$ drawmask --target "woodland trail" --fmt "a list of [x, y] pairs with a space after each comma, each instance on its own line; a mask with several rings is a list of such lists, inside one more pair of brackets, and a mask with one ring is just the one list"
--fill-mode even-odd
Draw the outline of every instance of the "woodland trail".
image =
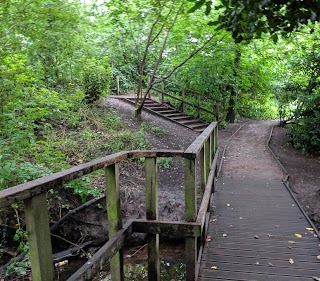
[[261, 179], [283, 179], [284, 175], [277, 162], [273, 157], [266, 145], [270, 132], [272, 126], [276, 124], [276, 121], [251, 121], [247, 123], [228, 141], [225, 155], [223, 159], [222, 173], [221, 177], [235, 177]]

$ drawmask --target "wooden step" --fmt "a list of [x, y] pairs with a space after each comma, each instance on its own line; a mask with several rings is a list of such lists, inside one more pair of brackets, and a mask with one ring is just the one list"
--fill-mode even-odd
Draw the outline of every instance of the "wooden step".
[[[198, 132], [202, 132], [207, 126], [207, 125], [198, 120], [195, 120], [181, 112], [178, 111], [172, 107], [165, 104], [162, 104], [156, 101], [150, 99], [146, 99], [143, 108], [145, 110], [160, 117], [164, 118], [175, 123], [185, 127]], [[124, 101], [126, 101], [134, 105], [136, 100], [135, 98], [124, 98]]]

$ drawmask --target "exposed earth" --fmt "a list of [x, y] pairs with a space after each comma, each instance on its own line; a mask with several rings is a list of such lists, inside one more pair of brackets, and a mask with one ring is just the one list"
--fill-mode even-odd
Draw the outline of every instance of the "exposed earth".
[[[224, 129], [220, 129], [219, 134], [219, 147], [221, 151], [226, 148], [220, 177], [221, 176], [240, 176], [246, 178], [256, 178], [277, 179], [282, 180], [286, 175], [266, 145], [272, 128], [274, 125], [270, 146], [289, 174], [290, 186], [306, 212], [319, 229], [320, 227], [320, 157], [305, 156], [299, 151], [295, 150], [289, 141], [289, 137], [286, 128], [280, 128], [277, 121], [253, 121], [241, 119], [237, 124], [230, 124]], [[160, 169], [159, 180], [159, 191], [160, 218], [174, 220], [183, 219], [183, 180], [181, 176], [183, 175], [183, 162], [175, 160], [169, 169]], [[158, 137], [151, 136], [150, 141], [152, 144], [153, 148], [160, 148], [185, 149], [197, 137], [197, 133], [173, 123], [147, 113], [143, 112], [142, 119], [146, 122], [152, 122], [157, 126], [167, 132], [166, 136]], [[123, 121], [128, 123], [133, 128], [138, 128], [140, 124], [132, 119], [133, 107], [118, 99], [114, 98], [109, 98], [105, 103], [115, 108], [120, 114]]]
[[[266, 145], [272, 127], [275, 126], [271, 140], [271, 147], [289, 174], [291, 187], [306, 212], [319, 229], [320, 225], [320, 157], [306, 157], [300, 152], [295, 150], [290, 144], [286, 129], [276, 126], [278, 121], [256, 121], [240, 119], [238, 123], [230, 124], [224, 129], [219, 129], [219, 146], [220, 152], [225, 151], [220, 176], [227, 177], [261, 178], [282, 180], [285, 175], [280, 166]], [[62, 241], [60, 237], [64, 237], [76, 244], [81, 244], [89, 240], [93, 240], [101, 244], [101, 237], [107, 237], [107, 223], [105, 209], [105, 199], [103, 198], [95, 204], [74, 215], [62, 224], [54, 233], [57, 237], [53, 237], [53, 243], [62, 247], [56, 247], [55, 251], [61, 251], [71, 245]], [[184, 164], [181, 158], [174, 159], [161, 159], [159, 165], [159, 220], [184, 220]], [[122, 164], [120, 168], [120, 174], [121, 200], [124, 222], [129, 218], [145, 218], [145, 202], [144, 169], [142, 163], [129, 161]], [[148, 138], [151, 144], [152, 149], [186, 149], [195, 139], [199, 133], [145, 112], [142, 112], [142, 121], [149, 126], [161, 129], [162, 134], [149, 134]], [[142, 123], [133, 118], [133, 106], [126, 103], [115, 97], [110, 97], [103, 102], [105, 107], [111, 107], [118, 112], [123, 123], [133, 130], [140, 130]], [[144, 235], [136, 235], [131, 242], [132, 245], [143, 243]], [[70, 202], [75, 199], [65, 190], [61, 190], [62, 197]], [[97, 178], [96, 185], [103, 188], [104, 184], [103, 180]], [[97, 250], [93, 242], [91, 251]], [[64, 280], [64, 276], [59, 276], [59, 280]], [[91, 249], [86, 249], [87, 256]]]

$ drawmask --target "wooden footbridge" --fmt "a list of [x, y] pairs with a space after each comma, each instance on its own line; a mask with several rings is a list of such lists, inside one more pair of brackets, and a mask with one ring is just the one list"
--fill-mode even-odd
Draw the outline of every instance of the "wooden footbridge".
[[[216, 179], [217, 174], [218, 152], [217, 138], [218, 134], [217, 123], [213, 121], [186, 150], [128, 151], [107, 156], [52, 175], [41, 178], [0, 192], [0, 208], [6, 207], [13, 203], [23, 201], [29, 238], [30, 256], [33, 280], [54, 281], [54, 274], [46, 195], [47, 190], [56, 188], [69, 181], [100, 169], [105, 169], [107, 208], [109, 227], [109, 241], [72, 276], [67, 280], [92, 280], [106, 263], [110, 261], [112, 280], [123, 280], [123, 257], [122, 248], [125, 242], [135, 232], [147, 233], [148, 245], [148, 280], [160, 280], [159, 243], [159, 234], [169, 234], [185, 239], [186, 280], [252, 280], [297, 281], [316, 280], [320, 277], [319, 240], [316, 232], [283, 183], [272, 180], [247, 180], [235, 178], [226, 178]], [[185, 162], [185, 221], [158, 221], [158, 182], [157, 157], [183, 157]], [[119, 163], [125, 159], [145, 157], [146, 183], [146, 220], [132, 220], [122, 225], [119, 185]], [[197, 178], [201, 181], [198, 187]]]

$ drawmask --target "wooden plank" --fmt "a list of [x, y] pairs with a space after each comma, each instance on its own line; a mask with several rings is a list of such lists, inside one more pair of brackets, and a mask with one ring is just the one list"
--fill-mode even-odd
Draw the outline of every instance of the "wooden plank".
[[197, 237], [201, 236], [201, 225], [195, 221], [194, 223], [190, 222], [189, 223], [176, 221], [172, 222], [168, 221], [154, 221], [138, 220], [134, 220], [132, 228], [134, 232], [154, 234], [159, 234], [171, 237], [184, 238], [188, 236]]
[[82, 280], [80, 281], [92, 280], [99, 272], [103, 270], [103, 268], [110, 259], [116, 253], [123, 247], [124, 241], [132, 235], [132, 221], [128, 221], [122, 229], [102, 247], [77, 271], [67, 280], [69, 281]]
[[165, 95], [174, 99], [178, 101], [183, 102], [188, 105], [193, 107], [197, 109], [199, 109], [203, 111], [211, 114], [214, 115], [214, 112], [198, 106], [191, 103], [187, 101], [181, 99], [173, 95], [167, 93], [156, 88], [151, 88], [154, 90], [159, 93], [161, 93], [162, 97]]
[[51, 188], [58, 187], [72, 180], [95, 171], [117, 163], [128, 158], [139, 157], [175, 157], [184, 155], [182, 150], [138, 150], [136, 151], [126, 152], [121, 152], [91, 161], [51, 175], [47, 176], [22, 184], [0, 191], [0, 208], [8, 206], [15, 202], [19, 202], [35, 195], [43, 193]]
[[[185, 187], [185, 214], [187, 222], [195, 222], [197, 213], [196, 198], [197, 194], [196, 193], [196, 163], [195, 159], [189, 159], [185, 158], [185, 173], [184, 177]], [[197, 250], [197, 239], [193, 237], [187, 237], [186, 240], [185, 251], [186, 249], [186, 281], [194, 281], [196, 278], [196, 272]]]
[[203, 196], [205, 192], [206, 186], [206, 166], [205, 155], [205, 151], [204, 147], [203, 147], [200, 152], [200, 187], [201, 197], [203, 200]]
[[49, 225], [49, 221], [47, 207], [46, 195], [47, 194], [43, 193], [24, 200], [25, 214], [26, 224], [28, 236], [28, 240], [32, 275], [32, 280], [52, 281], [54, 278], [51, 241]]
[[216, 152], [218, 149], [218, 126], [216, 126], [214, 130], [214, 151]]
[[211, 134], [208, 139], [206, 141], [204, 146], [205, 162], [205, 167], [206, 173], [205, 171], [206, 179], [206, 183], [209, 175], [209, 174], [211, 166], [212, 162], [211, 164], [211, 159], [210, 144], [210, 140]]
[[[158, 220], [158, 179], [157, 158], [145, 158], [145, 164], [146, 178], [145, 182], [146, 186], [146, 216], [147, 220]], [[160, 270], [159, 247], [159, 234], [147, 234], [148, 244], [148, 280], [160, 280]]]
[[195, 159], [200, 152], [202, 148], [204, 145], [205, 141], [209, 138], [211, 134], [217, 126], [217, 122], [212, 122], [195, 140], [184, 152], [183, 157], [193, 159]]
[[0, 191], [0, 208], [2, 208], [10, 205], [13, 203], [18, 202], [33, 196], [43, 193], [49, 189], [56, 187], [61, 186], [65, 183], [97, 170], [105, 168], [105, 167], [121, 161], [128, 158], [128, 152], [121, 152], [101, 158], [95, 160], [54, 174], [47, 176], [22, 184]]
[[[109, 226], [108, 230], [109, 232], [109, 239], [113, 238], [122, 227], [122, 218], [120, 200], [119, 177], [119, 164], [117, 163], [109, 166], [105, 169], [106, 185], [106, 194], [108, 222]], [[119, 281], [124, 280], [123, 267], [123, 252], [121, 248], [111, 259], [110, 264], [112, 280], [115, 281]]]

